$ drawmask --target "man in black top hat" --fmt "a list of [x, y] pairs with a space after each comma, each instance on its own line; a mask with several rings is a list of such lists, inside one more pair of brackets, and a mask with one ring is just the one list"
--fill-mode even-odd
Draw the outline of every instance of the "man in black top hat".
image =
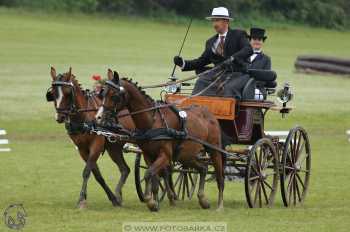
[[265, 34], [265, 29], [259, 28], [251, 28], [249, 37], [250, 43], [253, 49], [254, 53], [250, 58], [250, 63], [249, 68], [254, 69], [272, 70], [271, 69], [271, 61], [270, 57], [263, 53], [262, 48], [263, 50], [263, 44], [267, 38]]
[[[242, 90], [249, 79], [249, 76], [241, 73], [245, 69], [244, 64], [248, 62], [249, 57], [254, 53], [249, 43], [246, 32], [241, 30], [231, 30], [228, 23], [232, 20], [227, 9], [223, 7], [213, 8], [211, 16], [206, 18], [212, 21], [213, 26], [217, 34], [206, 41], [205, 50], [199, 58], [191, 60], [185, 60], [178, 56], [174, 57], [174, 63], [182, 68], [183, 71], [191, 71], [195, 69], [196, 73], [200, 73], [208, 69], [207, 65], [211, 64], [218, 65], [232, 56], [235, 58], [230, 68], [231, 71], [226, 73], [220, 77], [220, 87], [223, 87], [223, 92], [220, 88], [224, 96], [240, 99]], [[211, 76], [203, 76], [202, 78], [198, 79], [193, 90], [193, 94], [197, 94], [210, 85], [215, 79]], [[200, 95], [218, 95], [218, 86], [214, 86]]]

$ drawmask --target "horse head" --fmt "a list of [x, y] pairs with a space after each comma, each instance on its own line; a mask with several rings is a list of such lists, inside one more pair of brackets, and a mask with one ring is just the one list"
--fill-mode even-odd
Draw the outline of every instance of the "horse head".
[[51, 88], [47, 92], [46, 97], [48, 102], [53, 102], [56, 110], [56, 114], [55, 118], [58, 123], [62, 123], [68, 120], [69, 116], [74, 110], [75, 106], [74, 99], [74, 90], [75, 86], [73, 82], [74, 76], [72, 73], [72, 68], [70, 68], [68, 72], [63, 74], [57, 74], [55, 68], [51, 67], [50, 73], [52, 80]]
[[114, 71], [114, 73], [110, 68], [107, 73], [108, 79], [106, 82], [102, 94], [103, 98], [103, 102], [96, 115], [96, 121], [100, 124], [106, 121], [109, 121], [115, 118], [118, 112], [125, 108], [127, 101], [127, 92], [122, 85], [118, 72]]

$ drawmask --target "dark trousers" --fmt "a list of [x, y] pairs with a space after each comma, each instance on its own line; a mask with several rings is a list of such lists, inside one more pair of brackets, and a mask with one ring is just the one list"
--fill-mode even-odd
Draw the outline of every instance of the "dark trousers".
[[[204, 92], [199, 95], [206, 96], [213, 96], [232, 97], [239, 100], [242, 98], [242, 91], [245, 86], [249, 80], [249, 76], [245, 74], [235, 72], [236, 73], [229, 72], [223, 74], [217, 78], [221, 79], [214, 85]], [[214, 80], [215, 82], [215, 77], [209, 76], [204, 76], [196, 81], [192, 94], [193, 95], [198, 93], [209, 86]], [[217, 88], [223, 86], [223, 91]]]

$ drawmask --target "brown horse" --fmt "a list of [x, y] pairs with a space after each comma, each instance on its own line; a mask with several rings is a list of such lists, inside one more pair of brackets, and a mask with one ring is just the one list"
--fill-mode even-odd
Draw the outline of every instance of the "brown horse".
[[[98, 108], [101, 104], [101, 100], [96, 95], [88, 91], [82, 90], [78, 82], [75, 78], [70, 69], [68, 73], [57, 75], [55, 69], [51, 67], [52, 86], [47, 95], [49, 101], [53, 101], [56, 109], [56, 121], [59, 123], [65, 123], [69, 135], [71, 139], [77, 147], [82, 158], [86, 163], [83, 173], [83, 183], [78, 203], [78, 208], [85, 208], [87, 201], [87, 185], [91, 170], [95, 178], [107, 194], [108, 198], [114, 206], [121, 205], [122, 201], [122, 188], [130, 172], [130, 169], [124, 159], [122, 150], [124, 143], [110, 143], [102, 136], [91, 134], [84, 130], [83, 125], [84, 122], [90, 122], [95, 120], [95, 116]], [[106, 149], [111, 158], [117, 165], [121, 174], [119, 181], [116, 187], [114, 195], [106, 183], [99, 170], [97, 163], [96, 163], [101, 154]], [[125, 117], [119, 121], [126, 128], [133, 129], [134, 125], [130, 117]]]
[[[205, 177], [207, 169], [206, 165], [198, 160], [198, 155], [207, 152], [210, 156], [215, 169], [217, 184], [219, 190], [218, 197], [218, 209], [223, 209], [223, 191], [224, 187], [223, 164], [223, 159], [221, 153], [213, 149], [209, 149], [198, 143], [188, 140], [175, 139], [154, 141], [156, 140], [138, 140], [137, 143], [143, 152], [145, 160], [150, 166], [145, 175], [146, 187], [145, 197], [148, 208], [153, 211], [159, 210], [159, 205], [154, 196], [157, 196], [157, 187], [154, 180], [160, 173], [165, 171], [167, 167], [171, 165], [171, 161], [175, 158], [185, 166], [197, 169], [200, 174], [200, 181], [198, 193], [199, 202], [202, 208], [209, 208], [209, 203], [206, 198], [204, 193]], [[105, 87], [103, 103], [96, 116], [97, 122], [100, 123], [110, 120], [111, 111], [115, 114], [125, 107], [128, 109], [138, 131], [147, 132], [154, 129], [163, 128], [169, 128], [181, 130], [181, 122], [178, 114], [170, 107], [158, 107], [152, 98], [147, 95], [134, 83], [130, 80], [126, 79], [119, 80], [119, 76], [117, 72], [113, 72], [109, 69], [108, 74], [109, 81]], [[182, 116], [187, 115], [185, 124], [188, 134], [213, 145], [221, 148], [221, 135], [219, 123], [213, 115], [205, 108], [197, 106], [193, 106], [181, 112]], [[167, 187], [168, 195], [175, 197]]]

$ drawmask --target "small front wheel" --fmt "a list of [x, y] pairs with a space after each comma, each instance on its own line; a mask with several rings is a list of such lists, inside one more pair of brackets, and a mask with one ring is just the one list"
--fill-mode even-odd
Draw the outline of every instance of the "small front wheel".
[[277, 154], [274, 146], [270, 139], [266, 138], [262, 138], [256, 142], [249, 152], [245, 178], [245, 187], [246, 199], [248, 204], [250, 208], [257, 208], [270, 207], [273, 205], [276, 192], [278, 187], [279, 165], [278, 155]]

